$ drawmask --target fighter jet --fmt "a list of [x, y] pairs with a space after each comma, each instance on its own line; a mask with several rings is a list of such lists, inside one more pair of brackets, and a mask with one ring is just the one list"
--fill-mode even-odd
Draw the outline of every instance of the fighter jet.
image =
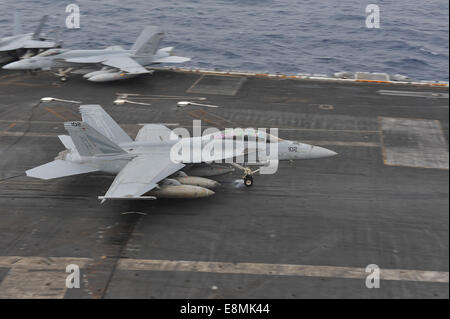
[[0, 39], [0, 61], [10, 61], [11, 59], [24, 58], [30, 57], [44, 50], [57, 47], [57, 43], [43, 39], [40, 35], [48, 16], [43, 16], [39, 24], [34, 33], [24, 33], [23, 30], [20, 15], [17, 13], [14, 14], [14, 35]]
[[[119, 46], [112, 46], [105, 49], [93, 50], [79, 50], [57, 49], [49, 50], [32, 58], [19, 61], [8, 64], [2, 68], [12, 70], [59, 69], [58, 75], [64, 82], [67, 78], [67, 74], [75, 70], [84, 69], [90, 69], [83, 74], [87, 80], [95, 82], [104, 82], [131, 78], [141, 74], [153, 73], [144, 67], [160, 63], [182, 63], [190, 60], [190, 58], [180, 57], [172, 55], [173, 47], [167, 47], [158, 50], [159, 43], [162, 39], [164, 34], [159, 27], [152, 26], [148, 26], [141, 33], [131, 48], [127, 50]], [[92, 71], [93, 68], [100, 68], [100, 70]]]
[[[253, 171], [249, 168], [236, 163], [217, 164], [217, 160], [227, 160], [249, 155], [257, 150], [249, 147], [248, 140], [242, 139], [244, 148], [234, 148], [239, 134], [227, 135], [226, 130], [197, 137], [182, 137], [162, 124], [145, 124], [139, 131], [134, 141], [123, 130], [103, 109], [100, 105], [81, 105], [80, 110], [82, 121], [65, 122], [64, 126], [69, 134], [58, 136], [65, 148], [53, 161], [26, 171], [27, 176], [43, 179], [49, 179], [100, 171], [116, 175], [112, 184], [104, 196], [98, 196], [103, 201], [116, 199], [139, 199], [144, 200], [160, 198], [195, 198], [211, 196], [215, 193], [210, 189], [220, 185], [216, 181], [199, 176], [189, 176], [188, 173], [198, 174], [204, 172], [209, 176], [223, 174], [234, 170], [230, 167], [227, 171], [223, 165], [232, 165], [245, 171], [244, 182], [246, 186], [253, 186], [253, 175], [260, 169]], [[278, 160], [287, 160], [321, 158], [336, 155], [333, 151], [320, 147], [272, 137], [269, 143], [276, 143], [278, 154]], [[188, 155], [176, 160], [173, 154], [178, 154], [177, 147], [184, 145], [208, 145], [231, 141], [232, 149], [226, 149], [222, 152], [215, 153], [205, 161], [204, 154], [198, 154], [198, 149], [191, 147]]]

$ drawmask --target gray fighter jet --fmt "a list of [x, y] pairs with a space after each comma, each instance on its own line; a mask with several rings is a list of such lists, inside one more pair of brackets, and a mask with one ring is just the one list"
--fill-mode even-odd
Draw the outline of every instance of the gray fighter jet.
[[[84, 105], [79, 108], [83, 120], [63, 123], [70, 136], [62, 135], [58, 136], [66, 148], [51, 162], [26, 171], [27, 176], [43, 179], [48, 179], [99, 171], [117, 175], [105, 195], [98, 198], [103, 202], [108, 199], [145, 199], [168, 198], [192, 198], [205, 197], [215, 194], [210, 188], [220, 185], [215, 181], [198, 176], [188, 176], [185, 172], [190, 172], [193, 164], [198, 168], [191, 171], [199, 173], [198, 167], [207, 166], [211, 177], [217, 167], [216, 175], [228, 172], [217, 166], [217, 160], [223, 160], [227, 163], [245, 171], [244, 182], [246, 186], [253, 186], [252, 175], [257, 171], [228, 160], [249, 155], [257, 150], [250, 147], [249, 139], [241, 139], [242, 147], [237, 146], [238, 134], [227, 135], [226, 131], [208, 134], [198, 137], [181, 137], [162, 124], [146, 124], [139, 131], [134, 141], [121, 128], [99, 105]], [[320, 158], [336, 155], [333, 151], [320, 147], [271, 137], [266, 143], [276, 143], [277, 160], [288, 160]], [[208, 144], [216, 146], [224, 142], [231, 143], [231, 148], [214, 154], [205, 161], [204, 151]], [[178, 154], [177, 148], [181, 145], [189, 145], [189, 154], [181, 159], [175, 159], [174, 154]], [[201, 145], [202, 154], [198, 154], [199, 149], [191, 146]], [[258, 130], [256, 134], [263, 133]]]
[[48, 41], [45, 39], [41, 38], [41, 32], [48, 17], [44, 15], [34, 33], [24, 33], [22, 26], [20, 15], [16, 12], [14, 15], [14, 36], [5, 37], [0, 39], [0, 61], [9, 61], [13, 59], [30, 57], [44, 50], [54, 48], [58, 46], [58, 44], [52, 41]]
[[[173, 47], [167, 47], [158, 50], [158, 46], [164, 34], [159, 27], [151, 26], [147, 26], [142, 32], [135, 42], [131, 49], [127, 50], [119, 46], [114, 46], [98, 50], [79, 50], [57, 49], [49, 50], [32, 58], [19, 61], [8, 64], [2, 68], [11, 70], [60, 69], [58, 74], [64, 82], [68, 73], [80, 69], [89, 69], [89, 71], [85, 71], [84, 77], [90, 81], [98, 82], [102, 82], [118, 80], [134, 77], [141, 74], [153, 73], [144, 67], [160, 63], [181, 63], [191, 60], [189, 58], [174, 56], [172, 54]], [[100, 70], [91, 71], [93, 68], [100, 68]]]

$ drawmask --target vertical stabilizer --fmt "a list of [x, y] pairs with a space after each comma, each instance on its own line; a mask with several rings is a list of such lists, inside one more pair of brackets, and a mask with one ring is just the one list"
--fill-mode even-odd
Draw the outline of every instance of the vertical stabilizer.
[[47, 14], [46, 16], [45, 14], [41, 19], [39, 24], [34, 33], [32, 37], [33, 40], [40, 40], [40, 35], [45, 24], [48, 18]]
[[115, 143], [110, 140], [106, 137], [98, 132], [86, 123], [82, 122], [75, 121], [73, 122], [65, 122], [64, 125], [65, 129], [69, 132], [71, 138], [78, 152], [82, 156], [88, 156], [107, 155], [122, 154], [126, 152]]
[[135, 42], [131, 49], [136, 56], [147, 56], [154, 55], [158, 48], [160, 42], [164, 36], [164, 32], [159, 27], [155, 26], [147, 26], [141, 33]]
[[82, 120], [100, 133], [107, 137], [112, 141], [116, 143], [128, 143], [133, 141], [127, 134], [111, 117], [100, 105], [82, 105], [79, 109], [82, 116]]

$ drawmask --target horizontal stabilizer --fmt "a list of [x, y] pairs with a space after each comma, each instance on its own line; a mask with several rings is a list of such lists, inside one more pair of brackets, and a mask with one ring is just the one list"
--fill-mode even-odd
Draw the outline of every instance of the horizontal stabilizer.
[[158, 50], [156, 54], [159, 54], [164, 53], [169, 54], [173, 51], [174, 47], [164, 47], [166, 48], [162, 48]]
[[117, 50], [121, 51], [119, 50], [124, 50], [124, 48], [118, 45], [113, 45], [115, 46], [110, 46], [105, 49], [108, 50]]
[[51, 179], [81, 174], [98, 171], [98, 169], [91, 167], [75, 163], [62, 160], [56, 160], [43, 165], [42, 165], [26, 171], [27, 176], [46, 180]]
[[153, 59], [153, 63], [183, 63], [191, 60], [191, 58], [175, 56], [167, 56], [169, 57], [158, 58], [154, 60]]

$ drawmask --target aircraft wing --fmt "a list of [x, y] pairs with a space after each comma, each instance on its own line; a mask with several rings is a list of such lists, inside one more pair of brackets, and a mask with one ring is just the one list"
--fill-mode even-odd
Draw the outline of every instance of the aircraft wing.
[[84, 57], [64, 59], [65, 62], [73, 63], [88, 64], [100, 64], [118, 69], [129, 74], [134, 74], [151, 73], [132, 58], [126, 55], [106, 56], [102, 56], [98, 56]]
[[29, 40], [24, 43], [23, 48], [27, 49], [30, 48], [34, 48], [38, 49], [45, 48], [53, 48], [57, 45], [53, 42], [49, 41], [41, 41], [33, 40]]
[[172, 130], [161, 124], [145, 124], [139, 131], [135, 139], [135, 141], [142, 141], [158, 143], [170, 140], [171, 134], [172, 134]]
[[191, 58], [175, 56], [169, 56], [167, 57], [157, 58], [151, 62], [155, 63], [181, 63], [186, 62], [191, 60]]
[[89, 57], [83, 57], [73, 58], [63, 59], [61, 60], [67, 62], [71, 63], [90, 64], [97, 63], [101, 63], [107, 59], [106, 57], [102, 56], [91, 56]]
[[169, 155], [169, 152], [163, 152], [161, 153], [147, 154], [138, 156], [132, 160], [121, 170], [104, 196], [99, 198], [103, 200], [112, 199], [154, 199], [153, 197], [149, 198], [140, 196], [156, 187], [158, 182], [171, 175], [185, 166], [184, 164], [172, 162]]
[[121, 70], [130, 74], [138, 74], [147, 73], [151, 72], [149, 71], [130, 57], [126, 56], [117, 56], [115, 57], [111, 57], [101, 63], [104, 65], [116, 68]]

